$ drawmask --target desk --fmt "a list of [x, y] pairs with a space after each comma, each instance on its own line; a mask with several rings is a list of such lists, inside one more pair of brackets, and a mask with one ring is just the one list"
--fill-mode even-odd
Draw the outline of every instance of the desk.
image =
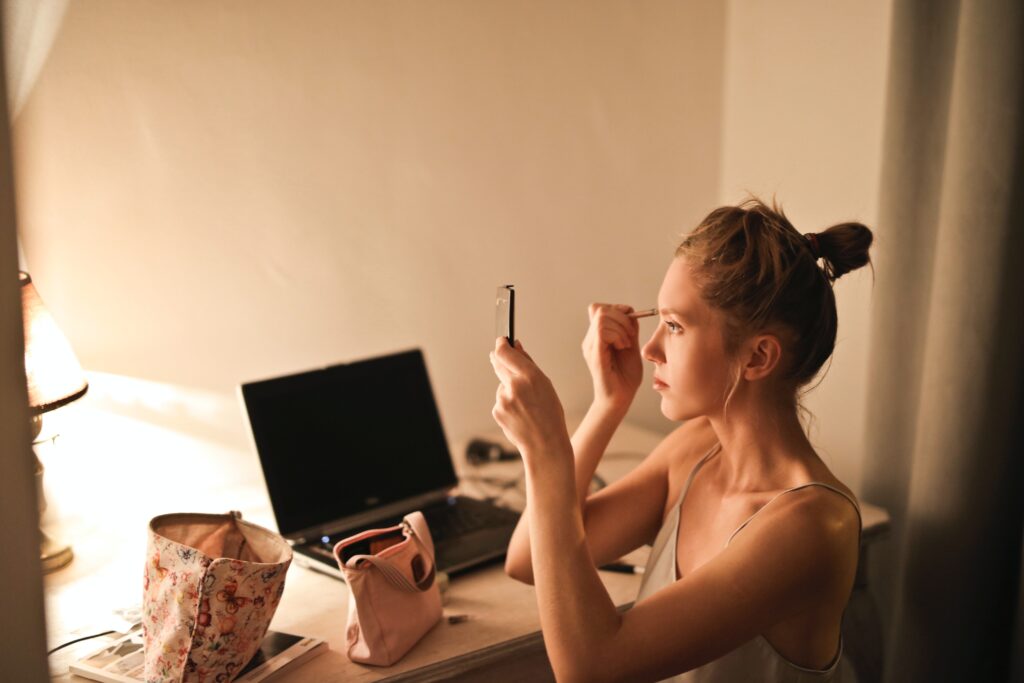
[[[279, 678], [283, 681], [328, 683], [346, 681], [535, 681], [552, 680], [541, 636], [534, 588], [508, 578], [500, 562], [454, 576], [443, 598], [445, 614], [468, 613], [469, 621], [452, 625], [443, 620], [395, 666], [385, 668], [364, 666], [350, 662], [345, 655], [344, 636], [348, 596], [347, 585], [335, 579], [292, 564], [285, 591], [271, 627], [275, 629], [325, 639], [331, 649]], [[45, 578], [50, 648], [76, 637], [105, 630], [96, 619], [116, 607], [137, 604], [141, 596], [141, 576], [145, 553], [145, 524], [152, 510], [138, 510], [132, 526], [114, 526], [81, 521], [74, 536], [77, 558], [69, 568]], [[226, 504], [214, 506], [200, 504], [202, 494], [185, 504], [180, 495], [156, 511], [240, 509], [248, 520], [273, 527], [273, 518], [261, 485], [243, 482], [239, 487], [218, 490], [217, 500]], [[617, 431], [597, 472], [608, 482], [623, 476], [662, 439], [658, 434], [625, 424]], [[519, 461], [491, 463], [482, 469], [464, 463], [465, 442], [451, 444], [461, 481], [459, 493], [480, 496], [482, 483], [469, 476], [486, 468], [487, 475], [502, 478], [515, 477], [521, 469]], [[640, 575], [598, 572], [614, 603], [622, 610], [631, 605], [639, 587]], [[67, 673], [67, 663], [102, 645], [102, 638], [68, 647], [51, 657], [50, 666], [58, 681], [86, 681]], [[872, 527], [870, 538], [888, 521], [883, 510], [865, 505], [865, 528]], [[645, 564], [650, 548], [645, 545], [624, 558], [636, 564]], [[515, 490], [508, 490], [499, 502], [513, 507], [522, 506]], [[208, 453], [194, 456], [209, 464]], [[114, 515], [112, 506], [105, 514]]]
[[[383, 668], [354, 664], [345, 656], [344, 635], [348, 603], [348, 587], [341, 581], [293, 564], [271, 629], [326, 639], [330, 650], [282, 676], [280, 680], [298, 682], [476, 680], [552, 680], [541, 638], [535, 588], [506, 577], [501, 561], [453, 576], [442, 600], [445, 614], [469, 614], [469, 620], [458, 624], [439, 623], [395, 666]], [[224, 487], [222, 483], [239, 479], [235, 472], [217, 472], [208, 477], [219, 485], [215, 494], [196, 481], [196, 491], [178, 491], [174, 494], [152, 491], [125, 507], [114, 500], [92, 500], [65, 531], [73, 541], [76, 559], [69, 567], [45, 578], [49, 647], [111, 628], [102, 619], [114, 609], [137, 604], [141, 598], [141, 579], [145, 553], [145, 523], [159, 512], [241, 509], [246, 519], [274, 528], [272, 513], [261, 483], [243, 480], [239, 485]], [[609, 447], [610, 457], [597, 471], [608, 482], [620, 477], [659, 442], [660, 435], [624, 424]], [[238, 454], [217, 451], [219, 446], [175, 435], [165, 457], [188, 458], [182, 467], [211, 468], [218, 462], [237, 460]], [[613, 602], [622, 609], [632, 604], [639, 587], [641, 576], [610, 572], [599, 572]], [[500, 462], [477, 468], [464, 463], [465, 442], [453, 442], [452, 451], [459, 478], [486, 470], [489, 477], [514, 478], [522, 468], [520, 462]], [[103, 637], [64, 648], [49, 659], [55, 681], [87, 681], [67, 673], [67, 664], [103, 644]], [[483, 496], [486, 486], [468, 476], [455, 492]], [[139, 468], [136, 452], [108, 466], [112, 469]], [[644, 545], [626, 557], [627, 561], [644, 564], [650, 549]], [[145, 442], [170, 435], [136, 433], [128, 441]], [[499, 502], [514, 508], [522, 506], [512, 489]], [[75, 463], [67, 461], [63, 472], [53, 467], [52, 472], [73, 479]], [[82, 420], [102, 420], [104, 416], [83, 414]], [[636, 454], [636, 458], [616, 457], [625, 451]], [[111, 428], [126, 429], [119, 418]], [[147, 454], [158, 460], [164, 454]]]

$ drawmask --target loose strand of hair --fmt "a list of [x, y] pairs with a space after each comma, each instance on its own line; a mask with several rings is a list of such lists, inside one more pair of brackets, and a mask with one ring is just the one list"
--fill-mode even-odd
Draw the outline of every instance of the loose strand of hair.
[[811, 411], [798, 399], [796, 403], [796, 407], [799, 417], [799, 419], [804, 428], [805, 434], [809, 440], [810, 438], [811, 431], [816, 421], [816, 418], [813, 412]]
[[742, 368], [737, 365], [736, 377], [731, 388], [727, 394], [723, 406], [723, 423], [728, 423], [727, 411], [729, 403], [737, 388], [742, 377]]

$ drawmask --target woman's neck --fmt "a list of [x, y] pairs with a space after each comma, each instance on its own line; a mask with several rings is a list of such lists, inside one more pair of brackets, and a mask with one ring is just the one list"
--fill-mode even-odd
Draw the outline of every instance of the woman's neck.
[[730, 492], [753, 491], [787, 487], [805, 481], [818, 457], [805, 434], [794, 405], [786, 401], [757, 401], [752, 398], [737, 400], [735, 395], [725, 414], [707, 416], [722, 446], [716, 458], [724, 490]]

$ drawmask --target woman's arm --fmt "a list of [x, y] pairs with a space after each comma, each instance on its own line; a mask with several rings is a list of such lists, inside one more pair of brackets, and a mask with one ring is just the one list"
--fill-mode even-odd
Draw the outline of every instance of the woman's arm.
[[599, 577], [588, 549], [581, 510], [576, 500], [567, 444], [561, 454], [543, 458], [543, 472], [527, 464], [527, 496], [531, 503], [528, 522], [532, 531], [531, 548], [539, 614], [546, 650], [558, 681], [591, 680], [589, 663], [600, 653], [599, 649], [614, 640], [621, 627], [621, 617]]
[[[575, 466], [575, 487], [579, 509], [585, 512], [590, 482], [612, 436], [622, 421], [634, 398], [643, 374], [640, 356], [637, 319], [628, 316], [633, 310], [630, 306], [593, 303], [588, 306], [589, 327], [581, 344], [582, 352], [592, 378], [594, 393], [594, 401], [572, 438], [571, 443]], [[507, 575], [524, 582], [532, 584], [533, 578], [529, 536], [529, 495], [526, 506], [510, 541], [505, 566]]]
[[[588, 547], [592, 561], [597, 567], [623, 556], [644, 544], [653, 542], [662, 524], [668, 495], [670, 463], [679, 459], [679, 455], [691, 452], [697, 454], [693, 447], [696, 441], [701, 441], [704, 425], [698, 420], [690, 420], [672, 431], [634, 468], [602, 489], [588, 496], [580, 505]], [[514, 567], [509, 573], [513, 578], [530, 584], [534, 583], [532, 561], [530, 565]], [[520, 522], [525, 530], [529, 530], [529, 512], [527, 508]]]
[[757, 516], [729, 546], [704, 565], [641, 602], [623, 615], [618, 614], [591, 561], [577, 495], [571, 442], [565, 430], [563, 411], [552, 386], [519, 345], [514, 349], [499, 345], [494, 354], [495, 368], [501, 382], [492, 414], [507, 436], [520, 449], [526, 469], [531, 551], [541, 625], [549, 659], [559, 681], [657, 680], [714, 660], [779, 622], [833, 599], [840, 605], [848, 598], [856, 568], [858, 523], [855, 510], [832, 494], [805, 489], [781, 497], [771, 510]]
[[[612, 436], [624, 417], [626, 409], [608, 403], [595, 401], [576, 430], [571, 440], [571, 449], [574, 454], [575, 488], [578, 503], [581, 513], [585, 512], [590, 482]], [[533, 583], [532, 560], [530, 546], [530, 504], [531, 496], [527, 495], [525, 507], [511, 539], [506, 557], [505, 570], [509, 576], [527, 583]]]

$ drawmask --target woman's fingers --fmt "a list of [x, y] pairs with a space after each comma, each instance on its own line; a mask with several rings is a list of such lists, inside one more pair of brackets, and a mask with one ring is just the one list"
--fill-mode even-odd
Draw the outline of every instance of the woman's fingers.
[[493, 367], [500, 381], [495, 391], [495, 402], [492, 408], [492, 416], [509, 439], [524, 453], [536, 447], [561, 443], [569, 438], [565, 433], [564, 411], [551, 382], [532, 361], [520, 341], [510, 347], [504, 338], [499, 337], [495, 343], [495, 348], [489, 355]]
[[599, 338], [603, 341], [613, 345], [617, 348], [628, 348], [631, 344], [631, 337], [628, 331], [620, 324], [615, 320], [605, 319], [599, 322]]
[[618, 349], [630, 348], [638, 341], [638, 327], [628, 319], [622, 320], [619, 316], [608, 313], [602, 313], [595, 319], [599, 339], [603, 342], [611, 345]]
[[623, 304], [615, 304], [611, 306], [615, 310], [622, 313], [622, 314], [627, 315], [635, 310], [632, 306]]
[[489, 355], [490, 361], [495, 372], [495, 373], [502, 385], [507, 385], [512, 381], [513, 377], [512, 373], [506, 364], [501, 359], [497, 357], [496, 353], [492, 351]]
[[528, 359], [533, 363], [534, 362], [532, 358], [525, 350], [520, 340], [516, 339], [515, 342], [515, 347]]
[[517, 368], [512, 361], [516, 354], [513, 348], [508, 345], [506, 338], [502, 336], [497, 339], [494, 350], [490, 353], [492, 362], [504, 369], [507, 374], [511, 375], [518, 374]]
[[499, 383], [496, 389], [495, 402], [495, 407], [500, 407], [504, 410], [507, 409], [510, 397], [505, 384]]
[[627, 337], [633, 334], [638, 334], [639, 328], [638, 320], [627, 315], [633, 311], [633, 307], [627, 305], [621, 304], [610, 305], [606, 304], [590, 304], [588, 311], [592, 323], [597, 318], [598, 323], [608, 323], [617, 325]]
[[591, 303], [588, 306], [588, 314], [591, 319], [600, 312], [612, 312], [620, 315], [625, 319], [629, 319], [627, 315], [635, 310], [631, 305], [621, 304]]
[[629, 313], [633, 312], [633, 307], [624, 305], [621, 305], [609, 310], [608, 314], [610, 318], [621, 324], [624, 329], [633, 334], [638, 334], [639, 328], [639, 324], [636, 318], [630, 317]]
[[535, 366], [530, 358], [525, 353], [522, 349], [521, 343], [516, 342], [517, 347], [511, 347], [506, 343], [502, 341], [505, 337], [499, 337], [494, 354], [497, 361], [504, 365], [508, 369], [511, 374], [517, 375], [529, 373]]

